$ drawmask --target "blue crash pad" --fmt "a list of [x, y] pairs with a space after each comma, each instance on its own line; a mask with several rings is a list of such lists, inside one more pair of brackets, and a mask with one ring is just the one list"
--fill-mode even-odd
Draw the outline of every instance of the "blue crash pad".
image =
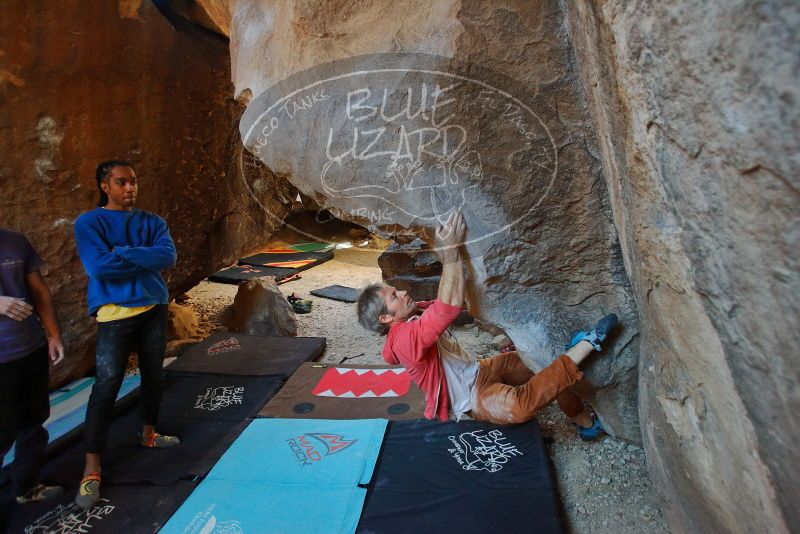
[[250, 423], [197, 488], [161, 531], [165, 533], [187, 533], [216, 532], [218, 528], [233, 532], [354, 532], [363, 507], [366, 490], [358, 484], [367, 484], [371, 479], [388, 421], [381, 419], [352, 420], [278, 419], [257, 419]]
[[210, 479], [272, 482], [288, 484], [324, 484], [349, 485], [365, 484], [369, 482], [380, 450], [387, 423], [385, 419], [342, 420], [293, 419], [255, 419], [231, 446], [208, 475]]
[[204, 480], [160, 531], [161, 534], [193, 534], [218, 532], [269, 533], [350, 533], [355, 532], [367, 490], [356, 486], [302, 485], [216, 480]]

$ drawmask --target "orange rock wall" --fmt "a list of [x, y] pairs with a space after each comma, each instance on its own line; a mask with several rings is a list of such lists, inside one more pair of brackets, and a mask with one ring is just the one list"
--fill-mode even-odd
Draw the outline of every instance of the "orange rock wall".
[[291, 196], [260, 163], [242, 153], [237, 126], [241, 106], [231, 99], [230, 62], [226, 40], [187, 28], [177, 31], [151, 2], [130, 1], [112, 2], [35, 2], [11, 0], [0, 5], [0, 226], [25, 233], [48, 264], [43, 273], [55, 297], [68, 352], [67, 360], [52, 372], [53, 383], [80, 376], [93, 366], [94, 321], [86, 315], [84, 271], [75, 250], [72, 223], [79, 214], [96, 206], [95, 166], [104, 159], [129, 158], [140, 177], [139, 207], [163, 215], [170, 226], [178, 249], [179, 265], [164, 274], [173, 293], [186, 289], [222, 265], [235, 260], [241, 249], [263, 242], [277, 221], [266, 219], [242, 190], [243, 179], [261, 186], [248, 188], [266, 192], [263, 201], [276, 213], [284, 213], [282, 198], [289, 202]]

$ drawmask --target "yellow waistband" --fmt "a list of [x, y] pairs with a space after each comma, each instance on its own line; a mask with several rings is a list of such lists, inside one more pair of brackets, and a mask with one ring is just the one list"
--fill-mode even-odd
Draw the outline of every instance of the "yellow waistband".
[[125, 307], [114, 304], [107, 304], [98, 309], [96, 319], [97, 317], [97, 322], [106, 322], [124, 319], [136, 316], [146, 312], [154, 307], [156, 305], [152, 305], [137, 307]]

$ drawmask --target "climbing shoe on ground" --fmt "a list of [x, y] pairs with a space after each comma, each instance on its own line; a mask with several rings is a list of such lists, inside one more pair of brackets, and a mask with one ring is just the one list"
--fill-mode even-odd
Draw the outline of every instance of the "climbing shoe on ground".
[[580, 438], [584, 441], [591, 441], [605, 434], [606, 433], [598, 417], [595, 414], [593, 417], [593, 423], [591, 427], [586, 428], [578, 426], [578, 431]]
[[149, 448], [167, 448], [175, 446], [181, 443], [179, 438], [175, 436], [163, 435], [155, 432], [147, 439], [143, 439], [140, 434], [140, 442], [142, 446]]
[[101, 478], [99, 473], [92, 473], [85, 476], [81, 481], [75, 500], [76, 505], [85, 510], [89, 510], [96, 504], [100, 497], [100, 486]]
[[592, 345], [595, 351], [601, 351], [601, 343], [604, 342], [608, 335], [618, 323], [617, 315], [612, 313], [600, 319], [591, 331], [579, 331], [574, 333], [569, 343], [565, 344], [564, 349], [568, 350], [581, 341], [587, 341]]
[[17, 503], [22, 504], [33, 502], [47, 501], [58, 497], [63, 494], [63, 488], [60, 486], [47, 486], [40, 483], [35, 486], [22, 496], [17, 496], [16, 499]]

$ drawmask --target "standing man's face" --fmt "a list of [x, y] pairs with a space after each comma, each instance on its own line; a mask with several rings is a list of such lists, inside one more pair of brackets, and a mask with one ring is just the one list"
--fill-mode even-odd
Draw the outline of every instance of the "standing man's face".
[[101, 187], [108, 196], [109, 201], [105, 208], [118, 210], [122, 209], [129, 210], [135, 205], [137, 190], [137, 178], [132, 168], [123, 166], [118, 166], [111, 169], [107, 178], [102, 182]]

